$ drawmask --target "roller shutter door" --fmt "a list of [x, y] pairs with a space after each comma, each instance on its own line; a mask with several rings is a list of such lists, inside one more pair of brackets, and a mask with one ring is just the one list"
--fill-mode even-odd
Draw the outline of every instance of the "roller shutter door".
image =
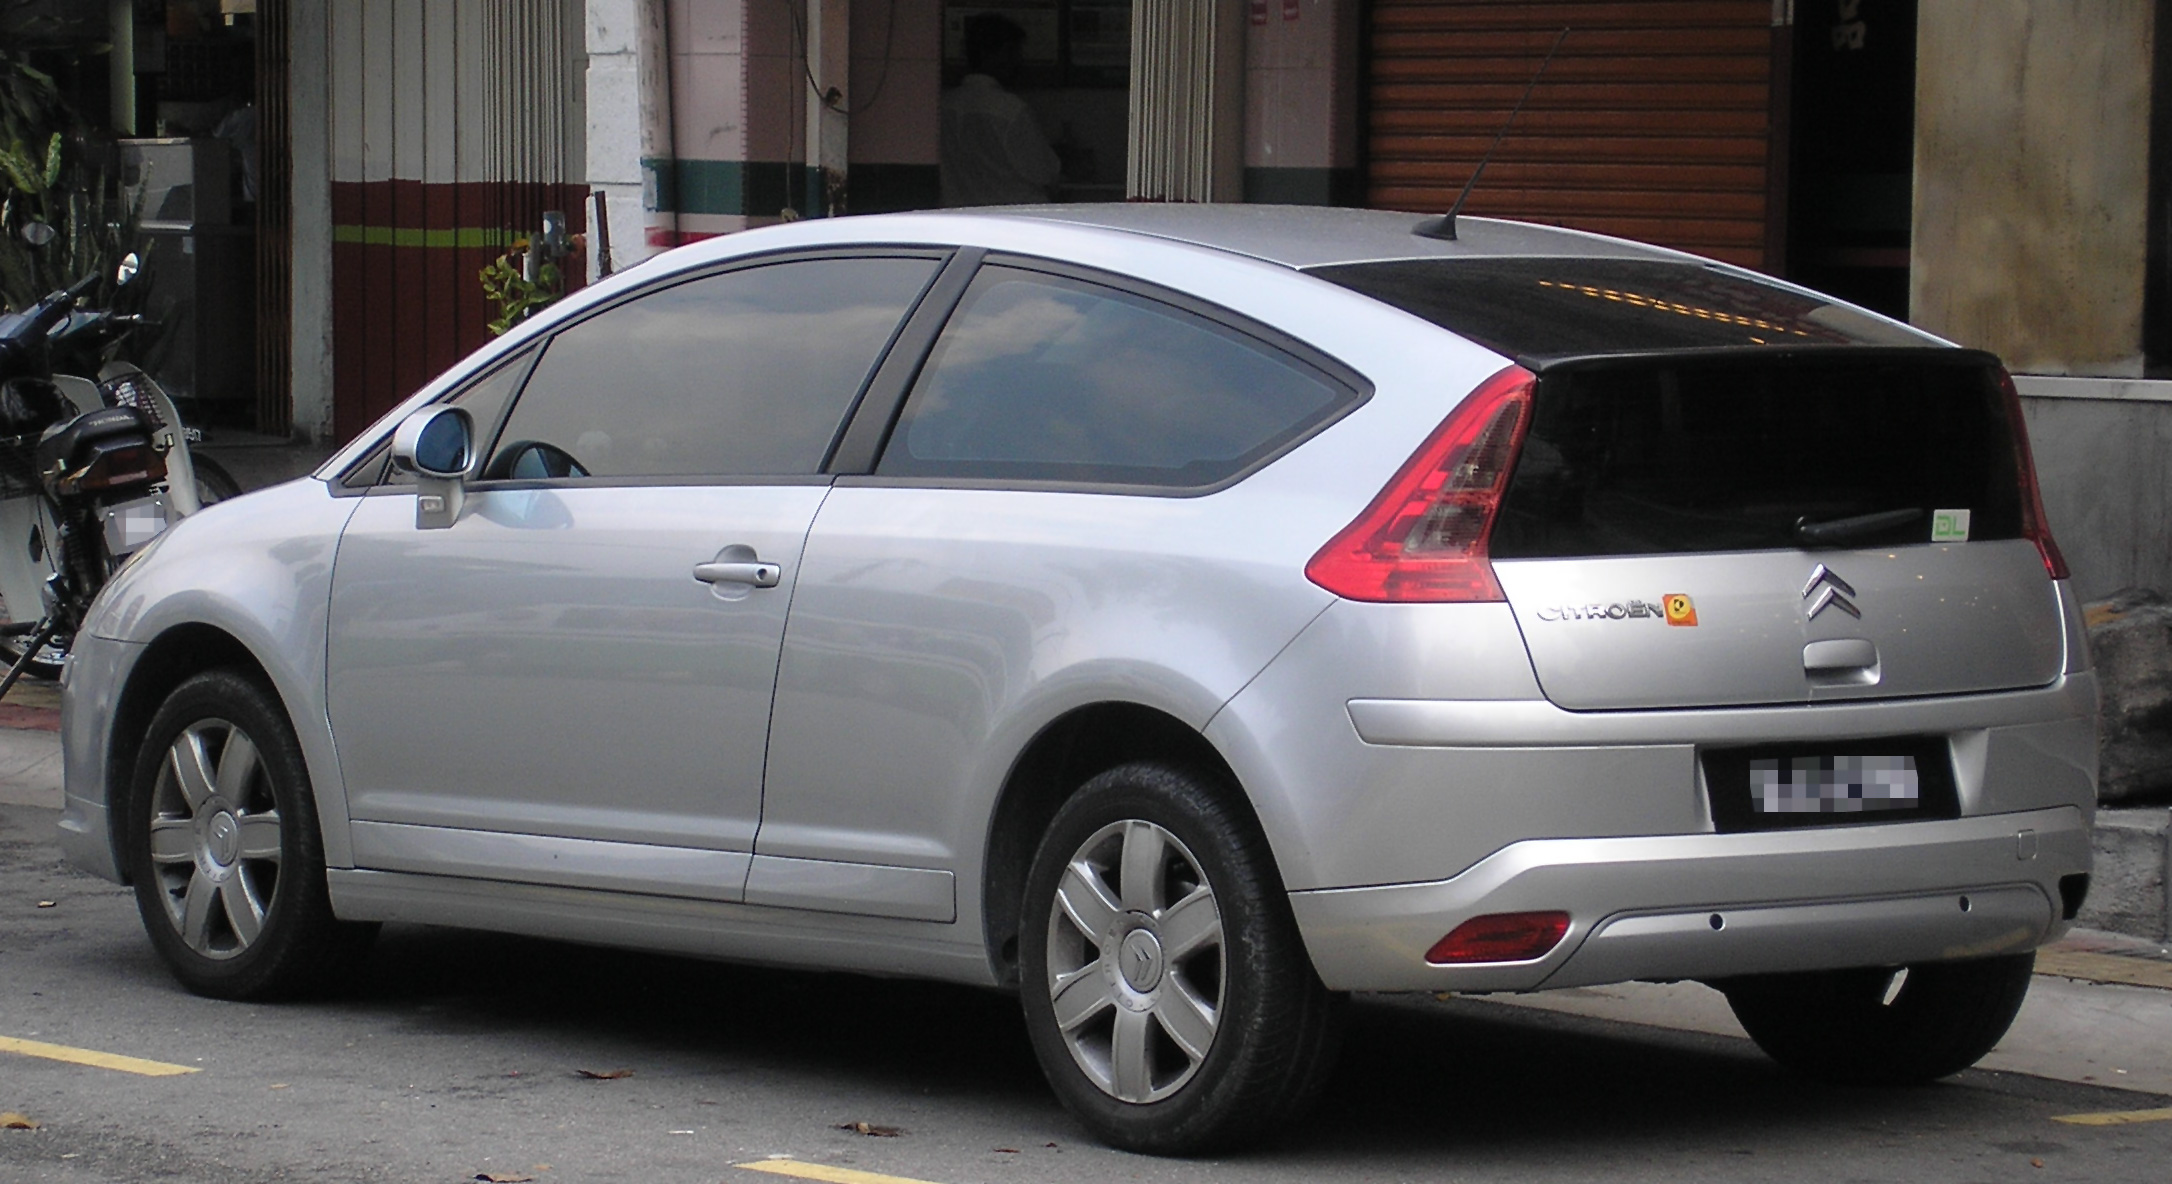
[[1372, 0], [1368, 22], [1368, 205], [1433, 213], [1449, 208], [1562, 27], [1572, 30], [1465, 207], [1465, 212], [1579, 228], [1664, 244], [1754, 267], [1765, 262], [1773, 3], [1769, 0], [1663, 0], [1532, 3], [1525, 0]]

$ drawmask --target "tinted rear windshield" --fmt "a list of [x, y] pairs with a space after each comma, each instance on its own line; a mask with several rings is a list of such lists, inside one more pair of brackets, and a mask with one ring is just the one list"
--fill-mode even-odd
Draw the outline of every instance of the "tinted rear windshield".
[[1717, 347], [1859, 344], [1910, 346], [1930, 344], [1930, 339], [1857, 309], [1698, 263], [1629, 259], [1549, 258], [1416, 259], [1310, 268], [1310, 273], [1402, 309], [1515, 359]]
[[1618, 359], [1549, 369], [1539, 380], [1532, 421], [1492, 533], [1491, 554], [1497, 559], [1774, 549], [1810, 546], [1865, 547], [2021, 537], [2021, 508], [2015, 444], [1995, 366], [1983, 355], [1948, 351], [1881, 351], [1869, 356]]

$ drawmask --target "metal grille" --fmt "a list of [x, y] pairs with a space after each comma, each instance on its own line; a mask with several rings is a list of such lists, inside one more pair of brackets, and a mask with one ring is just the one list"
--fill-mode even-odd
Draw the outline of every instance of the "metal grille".
[[1367, 138], [1369, 206], [1436, 213], [1449, 208], [1564, 26], [1571, 31], [1465, 207], [1466, 213], [1518, 218], [1661, 243], [1753, 267], [1765, 262], [1773, 6], [1765, 0], [1652, 0], [1630, 5], [1604, 0], [1375, 0], [1368, 8], [1370, 46]]

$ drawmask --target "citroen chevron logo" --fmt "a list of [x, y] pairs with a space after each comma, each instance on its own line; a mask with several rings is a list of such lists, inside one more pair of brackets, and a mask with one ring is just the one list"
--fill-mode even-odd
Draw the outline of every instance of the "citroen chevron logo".
[[1807, 599], [1817, 592], [1817, 597], [1808, 610], [1808, 617], [1813, 620], [1828, 607], [1836, 608], [1857, 619], [1861, 619], [1862, 613], [1849, 598], [1857, 595], [1856, 590], [1821, 562], [1814, 569], [1802, 592], [1802, 598]]

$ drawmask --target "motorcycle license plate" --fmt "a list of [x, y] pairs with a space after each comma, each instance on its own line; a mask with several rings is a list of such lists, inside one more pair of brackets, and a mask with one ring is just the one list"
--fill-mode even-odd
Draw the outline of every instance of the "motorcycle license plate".
[[162, 494], [108, 507], [102, 512], [107, 552], [116, 559], [127, 555], [147, 544], [168, 526], [168, 503]]

